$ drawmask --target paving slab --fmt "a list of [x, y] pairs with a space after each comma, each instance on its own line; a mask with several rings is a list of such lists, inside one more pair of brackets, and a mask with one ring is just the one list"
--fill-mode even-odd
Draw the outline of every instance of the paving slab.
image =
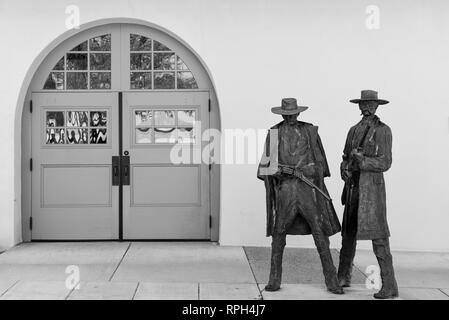
[[2, 296], [7, 290], [11, 288], [18, 282], [17, 280], [9, 279], [7, 280], [0, 280], [0, 296]]
[[199, 287], [198, 283], [148, 283], [144, 282], [139, 284], [137, 290], [134, 297], [134, 300], [198, 300], [198, 295]]
[[135, 283], [129, 282], [89, 282], [85, 283], [81, 282], [79, 289], [76, 289], [71, 292], [67, 300], [132, 300], [136, 291], [138, 284], [136, 281]]
[[67, 297], [71, 290], [66, 287], [65, 282], [59, 281], [20, 281], [10, 289], [2, 296], [0, 298], [2, 300], [63, 300]]
[[444, 293], [438, 289], [432, 288], [407, 288], [401, 287], [403, 288], [399, 288], [399, 294], [402, 299], [407, 300], [449, 300], [449, 296], [448, 296]]
[[439, 290], [443, 291], [442, 292], [448, 296], [449, 296], [449, 288], [444, 288]]
[[199, 296], [200, 300], [261, 300], [262, 297], [258, 288], [257, 284], [244, 284], [240, 283], [236, 284], [224, 283], [201, 283], [199, 289]]
[[[68, 276], [72, 273], [67, 267], [71, 265], [45, 264], [0, 264], [0, 281], [16, 281], [20, 280], [31, 281], [65, 281]], [[116, 268], [116, 265], [111, 264], [107, 265], [99, 265], [89, 264], [87, 265], [75, 265], [79, 268], [80, 280], [83, 281], [108, 281]]]
[[[396, 276], [399, 287], [433, 288], [449, 288], [449, 264], [448, 253], [415, 252], [398, 251], [392, 252]], [[378, 265], [377, 261], [373, 252], [368, 250], [357, 250], [356, 256], [354, 262], [363, 272], [370, 265]]]
[[263, 300], [375, 300], [372, 295], [378, 290], [372, 290], [368, 289], [363, 285], [354, 285], [349, 288], [345, 288], [345, 294], [341, 295], [333, 294], [327, 291], [325, 285], [309, 284], [283, 284], [280, 290], [275, 292], [269, 292], [264, 290], [265, 284], [260, 284], [259, 287], [262, 291]]
[[[286, 284], [324, 284], [324, 278], [320, 259], [317, 250], [313, 248], [285, 248], [283, 259], [283, 270], [282, 281]], [[268, 282], [270, 269], [271, 247], [244, 247], [247, 256], [250, 264], [258, 283], [264, 283]], [[354, 267], [352, 283], [357, 284], [365, 283], [366, 276]], [[334, 265], [338, 267], [339, 256], [336, 250], [331, 249]]]
[[117, 264], [121, 259], [129, 246], [128, 242], [36, 242], [21, 243], [0, 255], [0, 264], [59, 264], [63, 265], [78, 264]]
[[114, 281], [131, 282], [135, 281], [150, 282], [161, 282], [214, 283], [256, 283], [242, 247], [218, 246], [212, 243], [192, 242], [136, 242], [131, 244], [127, 253], [112, 279]]

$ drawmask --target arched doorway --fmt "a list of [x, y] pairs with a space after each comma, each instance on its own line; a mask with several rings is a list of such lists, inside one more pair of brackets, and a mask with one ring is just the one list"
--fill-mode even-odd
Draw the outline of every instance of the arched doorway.
[[[202, 140], [202, 134], [209, 128], [219, 128], [218, 104], [210, 76], [198, 56], [176, 37], [158, 27], [120, 21], [85, 28], [60, 43], [43, 59], [31, 81], [22, 117], [22, 164], [29, 160], [29, 171], [22, 165], [22, 231], [24, 240], [165, 239], [189, 239], [218, 240], [219, 204], [219, 165], [210, 166], [204, 163], [173, 164], [169, 156], [173, 145], [180, 144], [193, 151], [202, 149], [208, 142]], [[194, 127], [196, 122], [201, 122], [201, 128]]]

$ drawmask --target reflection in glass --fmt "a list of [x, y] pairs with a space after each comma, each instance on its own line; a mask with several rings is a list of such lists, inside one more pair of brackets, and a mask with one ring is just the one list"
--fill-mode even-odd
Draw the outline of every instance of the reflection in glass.
[[83, 42], [70, 50], [71, 51], [87, 51], [87, 41]]
[[130, 88], [133, 89], [150, 89], [152, 88], [152, 84], [151, 73], [149, 72], [131, 72], [130, 75]]
[[67, 70], [87, 70], [87, 54], [85, 53], [67, 53], [67, 59], [66, 63], [67, 67]]
[[90, 70], [110, 70], [111, 68], [111, 54], [109, 53], [91, 53], [90, 56]]
[[90, 75], [90, 89], [110, 89], [111, 87], [111, 73], [109, 72], [91, 72]]
[[152, 130], [153, 129], [145, 127], [147, 128], [136, 128], [136, 143], [139, 144], [148, 143], [152, 143]]
[[198, 87], [193, 75], [192, 72], [178, 72], [177, 75], [177, 88], [180, 89], [197, 89]]
[[44, 89], [61, 90], [65, 89], [64, 88], [64, 73], [62, 72], [51, 72], [48, 77], [44, 85]]
[[161, 110], [159, 111], [154, 111], [155, 125], [175, 125], [175, 115], [174, 111], [166, 110]]
[[178, 143], [195, 143], [195, 139], [194, 132], [193, 128], [178, 128]]
[[46, 114], [46, 126], [49, 127], [63, 127], [64, 125], [64, 112], [62, 111], [47, 111]]
[[111, 51], [111, 34], [106, 34], [108, 35], [104, 35], [90, 39], [89, 42], [89, 46], [91, 51]]
[[87, 89], [87, 72], [67, 72], [67, 89]]
[[186, 65], [183, 61], [178, 55], [177, 58], [177, 70], [188, 70], [187, 66]]
[[154, 75], [154, 88], [157, 89], [174, 89], [175, 87], [175, 83], [174, 72], [155, 72]]
[[107, 142], [107, 134], [106, 129], [102, 128], [104, 129], [90, 129], [90, 143], [93, 144], [106, 144]]
[[188, 126], [192, 125], [193, 126], [195, 119], [195, 110], [179, 110], [178, 113], [178, 124], [179, 126], [190, 125]]
[[82, 129], [76, 128], [78, 129], [67, 129], [67, 143], [70, 144], [87, 144], [88, 142], [88, 130], [86, 129]]
[[48, 128], [50, 129], [46, 129], [46, 144], [64, 144], [65, 142], [65, 131], [64, 129], [52, 128]]
[[152, 112], [150, 111], [135, 111], [135, 115], [136, 125], [151, 125], [152, 123]]
[[54, 70], [64, 70], [64, 57], [62, 57], [56, 64], [53, 69]]
[[90, 114], [90, 125], [93, 127], [102, 127], [106, 126], [107, 122], [107, 118], [106, 111], [91, 111]]
[[155, 40], [154, 41], [154, 51], [170, 51], [170, 49], [166, 46], [159, 42]]
[[130, 66], [131, 70], [151, 70], [151, 53], [131, 53], [130, 56]]
[[175, 68], [175, 54], [173, 53], [154, 53], [154, 69], [157, 70], [174, 70]]
[[87, 127], [88, 125], [88, 112], [84, 111], [68, 111], [67, 114], [67, 127]]
[[134, 34], [130, 34], [130, 51], [151, 51], [151, 39], [146, 37]]
[[175, 128], [155, 128], [155, 142], [158, 143], [176, 143], [176, 132]]

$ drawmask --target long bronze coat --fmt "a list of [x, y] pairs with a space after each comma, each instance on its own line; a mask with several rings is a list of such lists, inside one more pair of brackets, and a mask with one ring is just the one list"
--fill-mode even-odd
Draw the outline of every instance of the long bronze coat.
[[[269, 131], [266, 139], [264, 151], [261, 162], [258, 167], [257, 177], [265, 182], [266, 194], [266, 203], [267, 223], [266, 236], [272, 236], [273, 234], [277, 214], [276, 210], [277, 206], [275, 194], [275, 189], [277, 186], [277, 178], [272, 175], [278, 170], [278, 152], [279, 136], [277, 143], [270, 143], [270, 131]], [[324, 177], [329, 177], [330, 173], [324, 150], [318, 132], [318, 127], [308, 123], [298, 121], [297, 126], [306, 126], [309, 140], [316, 166], [323, 168], [318, 176], [314, 178], [314, 183], [328, 194], [324, 181]], [[318, 204], [319, 212], [315, 213], [320, 216], [321, 225], [323, 233], [327, 236], [333, 235], [341, 230], [341, 226], [332, 203], [319, 196]], [[311, 228], [302, 216], [298, 215], [291, 227], [287, 230], [287, 234], [296, 235], [304, 235], [311, 234]], [[271, 128], [270, 130], [276, 129], [284, 122], [282, 121]]]
[[[363, 240], [386, 238], [390, 236], [386, 214], [386, 195], [384, 178], [383, 173], [391, 167], [392, 159], [392, 138], [391, 129], [376, 117], [373, 124], [368, 132], [362, 147], [364, 156], [363, 160], [360, 162], [359, 197], [357, 213], [357, 239]], [[354, 133], [358, 124], [350, 129], [346, 140], [343, 157], [342, 168], [346, 167], [352, 148], [354, 148]], [[344, 213], [342, 234], [345, 235], [347, 231], [347, 224], [349, 204], [346, 204], [347, 199], [346, 188], [342, 195], [342, 204], [346, 205]]]

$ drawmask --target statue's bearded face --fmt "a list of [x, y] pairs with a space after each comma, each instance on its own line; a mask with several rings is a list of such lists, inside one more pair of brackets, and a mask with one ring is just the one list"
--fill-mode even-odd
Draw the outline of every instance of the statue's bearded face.
[[373, 115], [375, 114], [378, 106], [378, 102], [374, 101], [361, 101], [363, 102], [359, 102], [359, 109], [361, 110], [361, 114], [364, 116], [368, 116]]
[[293, 124], [296, 123], [297, 119], [299, 115], [299, 112], [298, 114], [288, 115], [282, 115], [283, 119], [289, 124]]

